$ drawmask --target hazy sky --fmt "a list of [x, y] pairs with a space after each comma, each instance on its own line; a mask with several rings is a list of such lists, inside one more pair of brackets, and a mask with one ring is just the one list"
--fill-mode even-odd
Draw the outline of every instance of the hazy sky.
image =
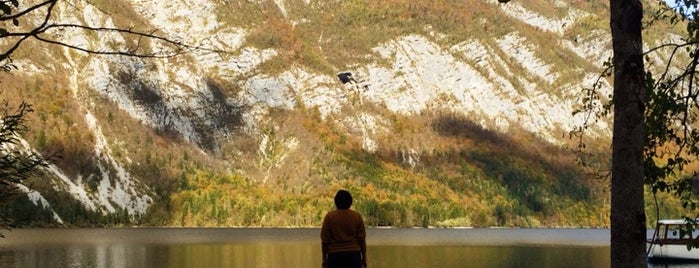
[[679, 0], [664, 0], [669, 6], [673, 7], [677, 4], [674, 4]]
[[672, 7], [673, 6], [675, 5], [675, 1], [677, 0], [664, 0], [668, 5]]

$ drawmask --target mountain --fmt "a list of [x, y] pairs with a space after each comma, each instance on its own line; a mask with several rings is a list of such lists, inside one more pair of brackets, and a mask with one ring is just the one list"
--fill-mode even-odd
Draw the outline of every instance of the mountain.
[[[578, 145], [568, 134], [585, 121], [584, 115], [572, 115], [580, 106], [583, 90], [594, 83], [611, 54], [606, 1], [522, 0], [503, 5], [494, 0], [452, 1], [440, 0], [417, 3], [413, 1], [186, 0], [164, 1], [117, 0], [60, 2], [52, 19], [58, 21], [147, 32], [198, 47], [175, 57], [156, 58], [98, 55], [36, 41], [26, 43], [13, 56], [18, 70], [0, 75], [3, 98], [13, 105], [25, 100], [35, 109], [28, 119], [30, 131], [23, 136], [30, 148], [46, 155], [58, 154], [42, 175], [29, 181], [25, 196], [6, 206], [22, 224], [214, 226], [317, 226], [332, 205], [332, 197], [337, 189], [347, 188], [355, 195], [355, 208], [363, 214], [369, 225], [412, 226], [608, 226], [609, 200], [604, 181], [590, 179], [571, 149]], [[102, 51], [139, 46], [155, 51], [164, 48], [156, 40], [136, 39], [128, 34], [67, 29], [46, 34], [76, 46]], [[591, 148], [609, 148], [611, 123], [600, 119], [585, 133]], [[659, 25], [645, 36], [648, 47], [678, 36], [675, 28]], [[612, 92], [605, 79], [601, 91]], [[609, 155], [600, 153], [601, 163]]]

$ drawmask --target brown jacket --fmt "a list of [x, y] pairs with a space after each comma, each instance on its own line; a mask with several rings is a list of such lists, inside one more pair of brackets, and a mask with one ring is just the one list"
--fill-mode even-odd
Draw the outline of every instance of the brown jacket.
[[353, 210], [347, 209], [339, 209], [327, 213], [323, 221], [321, 232], [322, 250], [324, 259], [328, 253], [351, 251], [360, 251], [362, 256], [366, 256], [366, 235], [365, 226], [361, 215]]

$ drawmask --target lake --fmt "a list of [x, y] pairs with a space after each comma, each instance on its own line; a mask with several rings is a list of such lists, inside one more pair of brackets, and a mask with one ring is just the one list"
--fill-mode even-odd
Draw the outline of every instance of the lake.
[[[115, 228], [111, 229], [18, 229], [3, 232], [7, 237], [0, 240], [0, 267], [97, 267], [101, 268], [174, 267], [321, 267], [319, 229], [311, 228]], [[371, 228], [367, 230], [368, 266], [372, 268], [419, 267], [609, 267], [609, 229], [517, 229], [495, 228], [455, 229], [411, 229]]]

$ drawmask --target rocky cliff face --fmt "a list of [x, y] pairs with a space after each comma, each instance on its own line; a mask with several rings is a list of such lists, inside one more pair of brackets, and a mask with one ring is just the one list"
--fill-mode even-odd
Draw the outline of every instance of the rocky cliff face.
[[[494, 0], [477, 0], [469, 8], [458, 4], [424, 12], [433, 14], [449, 9], [469, 19], [463, 32], [448, 32], [445, 27], [414, 21], [421, 8], [398, 1], [386, 1], [386, 5], [365, 3], [370, 8], [383, 9], [386, 23], [392, 23], [394, 16], [422, 26], [410, 31], [393, 22], [382, 37], [339, 64], [328, 51], [333, 43], [352, 44], [353, 30], [347, 30], [348, 36], [333, 34], [327, 23], [309, 14], [340, 20], [352, 10], [331, 8], [327, 5], [350, 5], [332, 1], [218, 1], [214, 0], [122, 1], [61, 4], [55, 19], [104, 27], [134, 27], [153, 30], [162, 36], [205, 48], [172, 58], [156, 59], [91, 55], [64, 48], [53, 48], [46, 60], [29, 57], [16, 59], [21, 72], [30, 80], [54, 72], [65, 79], [64, 85], [82, 118], [73, 118], [90, 138], [93, 171], [66, 172], [66, 163], [54, 165], [47, 170], [52, 177], [52, 189], [68, 193], [88, 210], [103, 214], [124, 211], [131, 216], [147, 214], [155, 199], [164, 198], [151, 184], [154, 179], [136, 167], [142, 163], [129, 158], [138, 152], [123, 150], [126, 138], [102, 131], [115, 125], [104, 116], [104, 100], [119, 114], [127, 115], [156, 137], [166, 137], [164, 142], [190, 147], [204, 159], [225, 166], [220, 172], [241, 174], [253, 183], [265, 184], [291, 170], [287, 177], [304, 177], [321, 148], [307, 130], [294, 130], [296, 117], [332, 122], [339, 134], [357, 142], [357, 149], [369, 154], [398, 151], [397, 162], [413, 168], [420, 165], [424, 153], [434, 149], [429, 142], [399, 135], [396, 118], [421, 118], [440, 113], [461, 116], [488, 131], [505, 134], [531, 133], [543, 142], [563, 147], [570, 141], [566, 134], [581, 124], [583, 117], [572, 115], [584, 87], [590, 86], [599, 74], [601, 65], [610, 55], [610, 37], [598, 6], [570, 1], [543, 2], [537, 1], [517, 1], [503, 6]], [[269, 21], [269, 16], [286, 23], [292, 36], [307, 28], [315, 40], [301, 38], [302, 51], [313, 50], [325, 67], [314, 66], [281, 41], [276, 45], [262, 46], [251, 41]], [[109, 49], [119, 46], [125, 37], [92, 35], [77, 31], [63, 33], [63, 38], [73, 44]], [[590, 130], [589, 135], [604, 139], [610, 136], [609, 124], [601, 120]], [[262, 15], [252, 15], [263, 19], [240, 22], [251, 7], [258, 7]], [[342, 72], [350, 72], [354, 80], [343, 84], [336, 75]], [[452, 12], [438, 16], [449, 21]]]

